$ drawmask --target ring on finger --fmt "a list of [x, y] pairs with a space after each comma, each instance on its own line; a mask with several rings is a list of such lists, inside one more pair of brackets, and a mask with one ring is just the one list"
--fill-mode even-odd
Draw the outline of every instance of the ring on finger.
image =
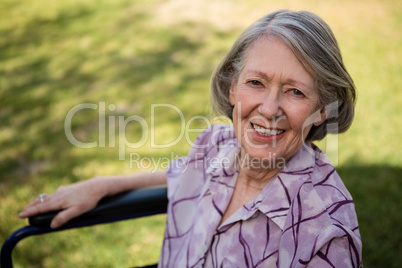
[[40, 201], [42, 204], [44, 203], [44, 199], [47, 195], [44, 193], [43, 193], [39, 195]]

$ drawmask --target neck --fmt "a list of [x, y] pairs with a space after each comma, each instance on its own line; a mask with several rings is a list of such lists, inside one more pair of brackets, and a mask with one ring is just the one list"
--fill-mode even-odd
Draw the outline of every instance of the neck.
[[280, 170], [257, 170], [246, 168], [242, 168], [239, 172], [239, 179], [242, 183], [244, 187], [249, 188], [256, 190], [262, 190], [265, 186], [275, 175], [279, 173]]
[[269, 181], [274, 177], [281, 171], [282, 167], [268, 168], [267, 169], [267, 165], [263, 165], [263, 163], [258, 164], [256, 159], [251, 159], [247, 157], [240, 157], [240, 162], [239, 179], [241, 183], [244, 187], [256, 190], [262, 190]]

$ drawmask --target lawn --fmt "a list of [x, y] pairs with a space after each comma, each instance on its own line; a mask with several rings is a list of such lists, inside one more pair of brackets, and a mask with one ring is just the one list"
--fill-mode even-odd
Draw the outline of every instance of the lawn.
[[[402, 2], [389, 0], [270, 1], [193, 1], [129, 0], [99, 1], [90, 0], [30, 1], [2, 0], [0, 4], [0, 153], [0, 241], [27, 222], [16, 217], [24, 205], [42, 192], [51, 193], [60, 185], [82, 180], [99, 175], [122, 174], [162, 168], [172, 159], [186, 154], [199, 129], [206, 128], [205, 118], [210, 118], [209, 91], [209, 78], [214, 68], [240, 32], [259, 17], [278, 8], [305, 9], [315, 12], [327, 21], [337, 36], [345, 62], [359, 90], [355, 122], [347, 133], [318, 143], [329, 155], [355, 200], [363, 243], [364, 267], [402, 267], [401, 195], [402, 187], [402, 108], [402, 91], [398, 89], [402, 82]], [[12, 256], [16, 267], [90, 267], [115, 267], [143, 265], [157, 261], [163, 234], [165, 215], [30, 238], [20, 242]]]

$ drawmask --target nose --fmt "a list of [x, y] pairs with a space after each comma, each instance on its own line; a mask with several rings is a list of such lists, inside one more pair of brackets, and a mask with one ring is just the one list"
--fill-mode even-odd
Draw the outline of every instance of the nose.
[[263, 116], [266, 118], [270, 119], [279, 117], [284, 115], [284, 113], [282, 107], [282, 99], [280, 95], [279, 90], [278, 91], [274, 90], [271, 90], [267, 92], [266, 96], [262, 99], [260, 104], [258, 108], [258, 112]]

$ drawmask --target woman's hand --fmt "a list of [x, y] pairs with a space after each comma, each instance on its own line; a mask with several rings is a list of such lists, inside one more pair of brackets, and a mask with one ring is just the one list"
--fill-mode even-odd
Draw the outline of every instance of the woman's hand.
[[94, 208], [102, 197], [106, 195], [107, 186], [105, 181], [100, 179], [93, 179], [81, 182], [59, 187], [53, 194], [43, 197], [42, 202], [40, 197], [38, 197], [28, 204], [19, 215], [19, 217], [24, 218], [52, 211], [62, 210], [54, 218], [51, 223], [51, 228], [57, 228], [66, 223], [73, 218], [78, 216]]
[[121, 192], [134, 189], [150, 187], [160, 185], [166, 185], [167, 181], [166, 171], [159, 171], [157, 172], [150, 172], [134, 174], [103, 177], [96, 178], [81, 182], [59, 187], [53, 194], [41, 198], [38, 197], [25, 207], [19, 215], [22, 218], [30, 217], [35, 215], [53, 211], [61, 210], [51, 222], [51, 228], [57, 228], [66, 223], [73, 218], [78, 216], [94, 208], [101, 198], [110, 195], [114, 195]]

